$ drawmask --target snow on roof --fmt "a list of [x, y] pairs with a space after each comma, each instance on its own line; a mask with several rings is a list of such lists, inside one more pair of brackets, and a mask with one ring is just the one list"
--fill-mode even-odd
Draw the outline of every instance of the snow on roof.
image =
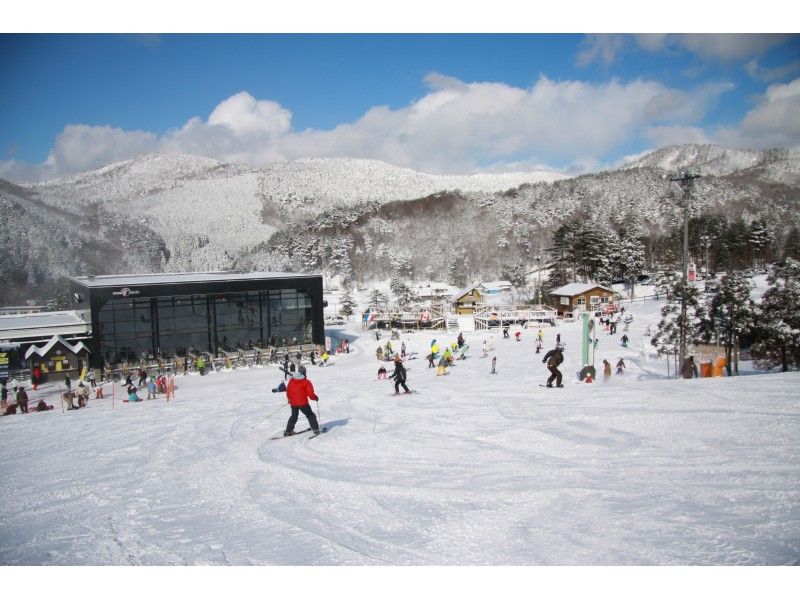
[[607, 287], [599, 284], [589, 283], [571, 283], [549, 291], [549, 295], [554, 295], [567, 296], [571, 297], [582, 294], [596, 288], [599, 288], [613, 293], [613, 289]]
[[0, 315], [0, 330], [13, 330], [33, 328], [49, 328], [61, 326], [67, 326], [88, 323], [75, 311], [58, 311], [54, 312], [45, 312], [7, 315]]
[[480, 293], [479, 289], [480, 285], [474, 284], [460, 290], [455, 294], [451, 296], [451, 302], [455, 302], [462, 297], [468, 293], [472, 292], [474, 290], [478, 289], [479, 294]]
[[308, 274], [281, 272], [256, 272], [242, 273], [222, 271], [211, 272], [152, 273], [144, 274], [85, 276], [71, 278], [84, 286], [92, 288], [129, 286], [138, 285], [152, 285], [182, 283], [194, 283], [230, 281], [259, 280], [281, 278], [308, 278], [320, 276], [313, 274]]
[[510, 281], [502, 280], [496, 280], [492, 281], [488, 281], [481, 284], [484, 286], [500, 287], [505, 286], [513, 286], [511, 282]]
[[81, 340], [77, 344], [73, 345], [58, 335], [54, 335], [46, 344], [41, 347], [37, 347], [34, 345], [30, 346], [26, 352], [24, 357], [26, 360], [35, 353], [41, 357], [51, 350], [58, 342], [68, 348], [71, 352], [76, 354], [83, 349], [90, 351]]

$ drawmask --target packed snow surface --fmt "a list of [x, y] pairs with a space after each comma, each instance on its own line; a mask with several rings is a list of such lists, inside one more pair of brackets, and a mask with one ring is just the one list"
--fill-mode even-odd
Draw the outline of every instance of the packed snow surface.
[[[575, 374], [580, 365], [580, 327], [576, 322], [545, 329], [545, 349], [552, 347], [558, 332], [566, 343], [564, 389], [542, 388], [547, 372], [534, 348], [536, 330], [524, 329], [520, 343], [494, 332], [466, 333], [472, 355], [438, 377], [422, 357], [435, 337], [442, 346], [455, 340], [456, 333], [415, 332], [402, 337], [419, 358], [407, 360], [409, 386], [419, 393], [395, 396], [392, 381], [376, 380], [378, 340], [355, 322], [327, 333], [351, 338], [352, 353], [337, 355], [327, 368], [309, 367], [309, 376], [321, 398], [317, 407], [327, 434], [269, 440], [283, 430], [288, 416], [284, 395], [270, 392], [284, 377], [274, 366], [178, 377], [177, 399], [125, 404], [118, 384], [115, 399], [93, 400], [86, 409], [19, 415], [1, 418], [0, 494], [4, 507], [0, 522], [0, 564], [270, 564], [274, 565], [537, 564], [799, 564], [800, 556], [800, 373], [768, 374], [697, 380], [666, 380], [666, 363], [649, 356], [642, 330], [656, 317], [657, 302], [632, 307], [631, 348], [621, 349], [618, 336], [601, 334], [595, 362], [625, 360], [628, 369], [605, 382], [578, 383]], [[52, 401], [57, 390], [49, 384], [31, 396]], [[481, 359], [482, 342], [492, 336], [495, 349]], [[492, 356], [497, 356], [497, 375], [490, 374]], [[302, 414], [297, 429], [307, 428]]]

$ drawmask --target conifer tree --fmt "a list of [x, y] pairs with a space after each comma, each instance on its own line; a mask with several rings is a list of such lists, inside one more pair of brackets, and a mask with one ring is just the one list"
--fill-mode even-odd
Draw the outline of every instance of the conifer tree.
[[[687, 347], [700, 341], [705, 310], [700, 302], [699, 290], [685, 281], [682, 274], [672, 271], [661, 274], [658, 285], [666, 292], [666, 302], [661, 311], [662, 318], [656, 332], [651, 340], [651, 344], [656, 347], [659, 354], [673, 354], [679, 350], [681, 329], [685, 330], [685, 342]], [[684, 297], [686, 302], [686, 317], [682, 319], [681, 310], [681, 304]], [[681, 360], [686, 356], [680, 356]]]
[[734, 271], [726, 274], [720, 281], [719, 290], [709, 299], [707, 314], [703, 322], [704, 337], [708, 340], [716, 339], [725, 349], [726, 367], [729, 376], [732, 372], [738, 375], [738, 360], [731, 359], [738, 354], [741, 339], [751, 331], [754, 323], [755, 306], [750, 297], [751, 286], [747, 278], [739, 272]]
[[357, 305], [352, 295], [352, 290], [349, 286], [345, 286], [343, 295], [341, 299], [341, 304], [340, 313], [346, 316], [349, 322], [349, 316], [355, 312]]
[[788, 257], [783, 263], [773, 268], [767, 278], [769, 286], [763, 296], [757, 313], [756, 332], [756, 340], [751, 348], [751, 353], [761, 367], [769, 368], [779, 366], [783, 372], [788, 371], [790, 364], [800, 368], [800, 262]]

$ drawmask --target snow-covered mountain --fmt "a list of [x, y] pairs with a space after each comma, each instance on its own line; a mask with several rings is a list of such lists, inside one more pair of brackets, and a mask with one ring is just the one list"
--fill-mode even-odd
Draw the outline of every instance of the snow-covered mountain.
[[471, 273], [495, 276], [502, 262], [526, 262], [548, 244], [552, 229], [566, 219], [588, 218], [602, 225], [617, 225], [631, 215], [656, 232], [676, 213], [677, 186], [665, 179], [665, 175], [688, 167], [705, 175], [697, 181], [696, 208], [751, 218], [761, 214], [778, 223], [797, 222], [800, 206], [800, 152], [787, 150], [741, 151], [703, 145], [666, 147], [615, 170], [571, 178], [552, 172], [444, 176], [421, 173], [372, 160], [319, 159], [270, 164], [254, 168], [194, 156], [151, 154], [64, 179], [29, 185], [0, 182], [0, 205], [9, 216], [0, 231], [0, 274], [10, 282], [0, 302], [39, 296], [38, 285], [66, 274], [259, 268], [314, 269], [334, 275], [350, 267], [357, 279], [386, 278], [392, 260], [409, 260], [416, 273], [440, 277], [448, 259], [461, 259]]

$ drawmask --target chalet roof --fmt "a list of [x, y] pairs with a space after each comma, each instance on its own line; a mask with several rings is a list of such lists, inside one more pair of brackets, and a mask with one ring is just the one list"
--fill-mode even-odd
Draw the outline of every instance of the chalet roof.
[[598, 288], [611, 293], [615, 292], [610, 288], [602, 285], [591, 283], [570, 283], [561, 287], [551, 290], [548, 294], [552, 295], [573, 297]]
[[70, 343], [58, 335], [54, 335], [46, 344], [40, 347], [33, 345], [27, 350], [24, 357], [26, 360], [35, 353], [42, 357], [50, 351], [55, 345], [60, 343], [67, 348], [73, 353], [76, 354], [85, 349], [85, 350], [89, 351], [82, 341], [80, 341], [74, 345]]
[[473, 291], [473, 290], [477, 290], [482, 296], [483, 294], [480, 290], [480, 285], [473, 284], [460, 290], [451, 297], [451, 302], [455, 303], [457, 301], [465, 295]]

